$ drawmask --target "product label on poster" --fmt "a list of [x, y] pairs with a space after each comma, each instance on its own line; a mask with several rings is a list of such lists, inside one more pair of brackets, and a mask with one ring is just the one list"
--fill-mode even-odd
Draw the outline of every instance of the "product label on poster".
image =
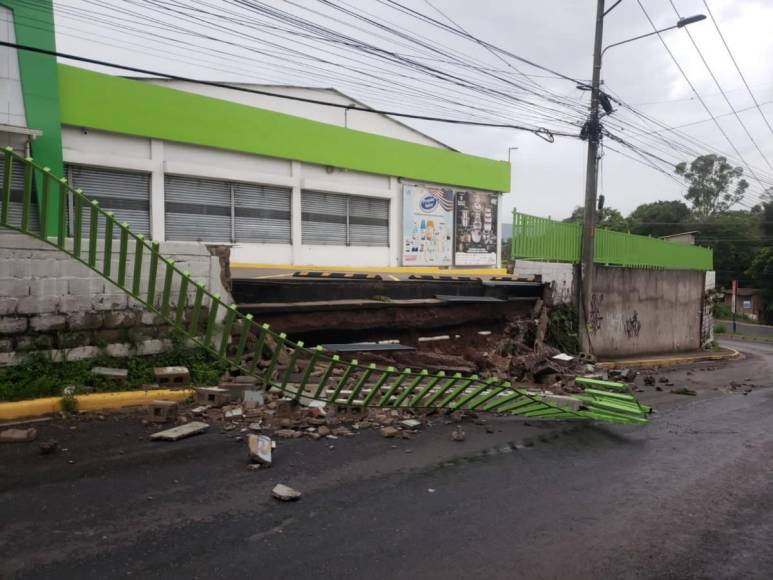
[[477, 265], [496, 266], [497, 260], [498, 196], [494, 194], [479, 192], [461, 191], [456, 193], [455, 229], [455, 247], [454, 262], [456, 266]]
[[403, 189], [403, 248], [402, 265], [407, 266], [447, 266], [452, 264], [453, 236], [453, 219], [454, 193], [452, 189], [415, 185], [405, 185]]

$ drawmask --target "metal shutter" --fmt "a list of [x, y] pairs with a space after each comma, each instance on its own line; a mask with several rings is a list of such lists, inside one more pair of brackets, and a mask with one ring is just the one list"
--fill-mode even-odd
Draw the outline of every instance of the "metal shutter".
[[[68, 180], [72, 187], [83, 190], [84, 195], [91, 200], [97, 200], [102, 210], [114, 212], [117, 222], [127, 222], [134, 233], [150, 237], [150, 174], [146, 173], [75, 165], [67, 165], [66, 169]], [[82, 210], [82, 237], [87, 237], [90, 225], [90, 212], [85, 206]], [[104, 235], [104, 220], [100, 219], [98, 233], [100, 237]], [[70, 204], [70, 211], [74, 207]]]
[[168, 175], [165, 178], [165, 211], [166, 239], [171, 240], [221, 242], [232, 242], [231, 184], [225, 181]]
[[[21, 226], [24, 180], [24, 172], [23, 165], [15, 159], [12, 159], [11, 176], [11, 188], [10, 201], [8, 213], [8, 223], [12, 226], [17, 227]], [[39, 212], [37, 204], [37, 197], [33, 187], [30, 209], [29, 230], [35, 232], [39, 232], [40, 228], [39, 221]], [[4, 183], [5, 171], [4, 166], [4, 162], [0, 162], [0, 188]], [[57, 192], [58, 188], [52, 186], [49, 191]]]
[[264, 186], [241, 183], [234, 183], [234, 220], [235, 242], [291, 243], [291, 189], [269, 186]]
[[309, 191], [302, 191], [302, 244], [341, 245], [347, 245], [347, 196], [343, 195]]
[[389, 246], [389, 200], [385, 199], [354, 196], [349, 196], [349, 245], [356, 246]]

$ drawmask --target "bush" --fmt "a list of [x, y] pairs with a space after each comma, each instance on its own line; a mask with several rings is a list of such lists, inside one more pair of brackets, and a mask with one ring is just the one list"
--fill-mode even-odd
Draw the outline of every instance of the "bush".
[[714, 334], [723, 334], [727, 333], [727, 326], [723, 323], [715, 323], [713, 328]]

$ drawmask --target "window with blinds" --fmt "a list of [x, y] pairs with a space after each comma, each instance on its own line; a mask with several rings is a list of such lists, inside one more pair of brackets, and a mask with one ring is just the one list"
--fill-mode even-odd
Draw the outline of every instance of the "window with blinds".
[[[150, 236], [150, 174], [146, 173], [75, 165], [67, 165], [65, 169], [69, 183], [76, 189], [81, 189], [88, 198], [97, 201], [102, 209], [113, 212], [118, 221], [128, 223], [132, 231], [146, 236]], [[81, 215], [82, 221], [82, 235], [86, 236], [90, 226], [90, 212], [83, 206]], [[104, 221], [100, 220], [98, 231], [99, 236], [104, 236]], [[68, 213], [72, 215], [75, 206], [70, 198]]]
[[[22, 219], [23, 194], [24, 184], [24, 171], [22, 163], [12, 158], [10, 181], [11, 188], [10, 195], [10, 201], [8, 211], [8, 223], [15, 227], [20, 227]], [[28, 227], [30, 231], [39, 232], [40, 228], [39, 221], [39, 213], [34, 188], [31, 195], [31, 200]], [[5, 184], [5, 164], [0, 162], [0, 184]]]
[[165, 179], [165, 212], [166, 234], [168, 240], [222, 242], [265, 243], [291, 243], [291, 190], [287, 188], [191, 177], [167, 175]]
[[311, 191], [302, 191], [302, 243], [312, 245], [373, 246], [389, 247], [389, 200], [384, 199]]

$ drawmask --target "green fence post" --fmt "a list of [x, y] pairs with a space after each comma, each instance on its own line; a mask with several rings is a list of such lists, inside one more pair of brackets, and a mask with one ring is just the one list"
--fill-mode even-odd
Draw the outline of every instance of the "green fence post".
[[357, 396], [363, 388], [366, 382], [370, 376], [376, 369], [376, 365], [372, 363], [364, 370], [361, 376], [355, 384], [349, 396], [346, 401], [346, 405], [351, 405]]
[[262, 359], [264, 345], [266, 336], [270, 331], [270, 325], [263, 323], [259, 328], [258, 336], [255, 347], [253, 351], [254, 355], [248, 369], [249, 374], [254, 374], [259, 363]]
[[51, 175], [50, 168], [44, 166], [42, 173], [42, 199], [40, 216], [40, 236], [42, 240], [48, 240], [48, 219], [49, 197], [50, 180], [54, 178]]
[[118, 286], [125, 290], [126, 270], [127, 263], [129, 227], [128, 223], [124, 222], [120, 224], [119, 251], [119, 257], [117, 283]]
[[176, 305], [175, 324], [179, 327], [183, 327], [185, 309], [187, 305], [188, 291], [188, 287], [190, 279], [190, 272], [185, 272], [182, 276], [178, 293], [178, 297]]
[[405, 368], [396, 379], [394, 383], [389, 387], [387, 391], [382, 397], [377, 405], [381, 407], [385, 406], [389, 400], [404, 381], [410, 376], [412, 372], [410, 368]]
[[204, 291], [204, 287], [202, 283], [196, 283], [196, 288], [194, 300], [194, 306], [193, 306], [189, 323], [189, 332], [195, 337], [199, 331], [199, 318], [202, 306]]
[[207, 348], [211, 348], [212, 337], [217, 323], [217, 316], [218, 310], [221, 304], [219, 294], [215, 293], [211, 298], [209, 308], [209, 312], [205, 332], [204, 344]]
[[219, 354], [222, 357], [226, 357], [227, 350], [232, 328], [238, 312], [235, 305], [231, 304], [228, 308], [224, 321]]
[[98, 232], [98, 217], [99, 219], [98, 202], [93, 199], [90, 203], [89, 244], [88, 255], [88, 265], [93, 268], [96, 263]]
[[323, 391], [332, 372], [336, 365], [338, 365], [340, 361], [339, 355], [333, 355], [319, 380], [318, 386], [312, 398], [315, 399], [320, 399], [322, 391]]
[[282, 379], [281, 380], [281, 389], [284, 390], [290, 380], [299, 356], [303, 350], [305, 344], [301, 341], [298, 341], [293, 349], [292, 353], [288, 362], [288, 366]]
[[285, 333], [281, 333], [276, 336], [276, 345], [271, 358], [269, 365], [264, 371], [265, 381], [270, 384], [272, 376], [277, 365], [280, 354], [283, 350], [287, 335]]
[[31, 202], [34, 166], [31, 158], [25, 158], [23, 194], [21, 226], [21, 230], [25, 232], [29, 231], [30, 210]]
[[135, 297], [139, 297], [141, 285], [142, 266], [142, 262], [144, 246], [144, 236], [141, 234], [137, 234], [136, 239], [134, 257], [134, 267], [132, 283], [132, 293]]
[[434, 388], [438, 381], [445, 377], [445, 371], [439, 371], [415, 397], [409, 402], [408, 406], [414, 407]]
[[59, 195], [58, 218], [57, 245], [59, 248], [64, 249], [65, 243], [67, 222], [66, 220], [68, 203], [67, 202], [68, 188], [66, 178], [61, 178], [59, 181]]
[[419, 374], [400, 395], [396, 399], [392, 406], [399, 407], [403, 402], [424, 379], [429, 376], [427, 369], [422, 369]]
[[114, 223], [115, 221], [113, 212], [106, 212], [105, 219], [105, 231], [103, 253], [103, 275], [109, 279], [111, 278], [112, 264], [112, 242]]
[[376, 382], [367, 396], [363, 402], [363, 406], [368, 406], [375, 397], [379, 392], [388, 378], [392, 376], [396, 373], [396, 369], [390, 366], [383, 370], [382, 369], [382, 374]]
[[310, 375], [314, 369], [316, 362], [319, 357], [324, 352], [321, 346], [317, 345], [312, 352], [310, 359], [302, 376], [301, 382], [296, 393], [296, 400], [300, 400], [301, 393], [305, 391], [305, 387], [308, 382]]
[[[154, 240], [151, 244], [150, 256], [151, 256], [148, 276], [147, 299], [147, 303], [150, 309], [155, 309], [155, 292], [157, 277], [160, 243]], [[104, 242], [107, 243], [107, 237]]]
[[165, 272], [164, 283], [162, 291], [161, 311], [162, 317], [168, 320], [170, 319], [170, 304], [173, 276], [175, 272], [173, 260], [164, 260], [165, 266]]
[[243, 358], [247, 340], [251, 333], [253, 322], [252, 324], [253, 316], [254, 315], [248, 314], [241, 319], [241, 332], [234, 358], [240, 366]]
[[76, 189], [73, 196], [74, 215], [73, 218], [73, 248], [72, 253], [76, 258], [80, 258], [82, 230], [82, 200], [83, 198], [81, 189]]
[[356, 359], [352, 359], [346, 368], [344, 372], [338, 382], [332, 396], [329, 401], [334, 404], [336, 404], [339, 395], [342, 390], [348, 381], [351, 375], [358, 365], [358, 361]]

